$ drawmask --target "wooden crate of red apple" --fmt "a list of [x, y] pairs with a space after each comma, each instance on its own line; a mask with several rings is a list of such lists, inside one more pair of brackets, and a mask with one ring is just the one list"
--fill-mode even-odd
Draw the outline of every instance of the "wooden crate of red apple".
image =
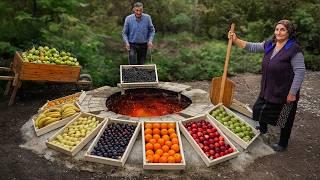
[[213, 165], [230, 159], [235, 157], [239, 154], [238, 150], [218, 127], [213, 121], [211, 121], [207, 114], [191, 118], [179, 122], [180, 129], [188, 141], [192, 146], [208, 167]]

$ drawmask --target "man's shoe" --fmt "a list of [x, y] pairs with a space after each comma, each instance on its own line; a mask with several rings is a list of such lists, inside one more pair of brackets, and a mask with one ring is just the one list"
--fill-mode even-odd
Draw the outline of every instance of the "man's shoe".
[[282, 152], [286, 150], [287, 148], [288, 147], [284, 147], [276, 143], [277, 144], [273, 144], [272, 147], [272, 149], [277, 152]]

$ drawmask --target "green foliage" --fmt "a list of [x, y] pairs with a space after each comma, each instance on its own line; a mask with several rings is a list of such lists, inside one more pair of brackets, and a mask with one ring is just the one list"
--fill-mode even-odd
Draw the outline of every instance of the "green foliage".
[[[219, 41], [210, 41], [212, 42], [203, 43], [200, 45], [196, 45], [196, 44], [192, 47], [185, 48], [181, 48], [180, 51], [176, 57], [170, 58], [169, 59], [166, 55], [171, 52], [164, 51], [166, 50], [156, 52], [154, 56], [154, 62], [157, 64], [159, 76], [159, 79], [163, 81], [168, 80], [170, 81], [175, 80], [209, 80], [213, 77], [222, 76], [224, 65], [226, 53], [226, 43]], [[251, 72], [255, 73], [259, 72], [261, 64], [261, 60], [262, 56], [258, 54], [249, 54], [243, 50], [238, 49], [234, 48], [232, 52], [232, 56], [230, 59], [230, 64], [228, 73], [233, 74], [237, 72]]]
[[[290, 0], [286, 1], [274, 0], [249, 0], [245, 2], [236, 0], [215, 1], [205, 0], [142, 0], [145, 12], [151, 15], [154, 24], [156, 28], [155, 49], [153, 53], [153, 63], [157, 64], [160, 79], [164, 81], [185, 80], [209, 80], [213, 77], [222, 75], [226, 51], [227, 33], [231, 22], [235, 22], [237, 35], [248, 41], [263, 41], [272, 35], [274, 31], [274, 24], [281, 19], [290, 19], [296, 24], [300, 42], [305, 52], [305, 60], [307, 68], [314, 70], [320, 70], [320, 37], [319, 33], [320, 25], [320, 2], [313, 0]], [[106, 85], [115, 85], [119, 80], [119, 64], [127, 64], [128, 56], [123, 47], [121, 32], [125, 17], [130, 14], [132, 5], [136, 1], [120, 1], [116, 0], [100, 1], [71, 0], [67, 1], [46, 0], [24, 1], [17, 1], [1, 0], [0, 5], [0, 60], [13, 58], [14, 51], [28, 49], [34, 45], [47, 45], [71, 52], [77, 57], [83, 67], [81, 72], [92, 74], [95, 86]], [[262, 54], [249, 54], [244, 50], [233, 47], [229, 69], [229, 74], [248, 72], [258, 73], [260, 70]]]

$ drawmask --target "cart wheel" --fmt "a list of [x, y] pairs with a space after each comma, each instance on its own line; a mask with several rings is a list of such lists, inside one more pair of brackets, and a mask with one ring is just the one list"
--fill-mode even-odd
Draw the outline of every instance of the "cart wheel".
[[83, 90], [87, 91], [91, 89], [92, 87], [92, 79], [90, 74], [80, 74], [80, 76], [78, 82], [85, 81], [90, 81], [90, 83], [88, 84], [77, 84], [78, 91], [79, 90]]

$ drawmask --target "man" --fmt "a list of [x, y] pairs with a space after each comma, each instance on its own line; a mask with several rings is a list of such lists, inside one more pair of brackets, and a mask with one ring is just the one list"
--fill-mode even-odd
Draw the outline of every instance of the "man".
[[148, 48], [152, 48], [153, 47], [153, 43], [152, 43], [155, 33], [155, 29], [152, 22], [150, 15], [143, 13], [143, 4], [140, 2], [136, 2], [133, 7], [133, 10], [134, 14], [132, 14], [126, 17], [123, 30], [122, 33], [123, 40], [125, 44], [126, 50], [129, 51], [129, 64], [137, 64], [141, 65], [145, 63]]

